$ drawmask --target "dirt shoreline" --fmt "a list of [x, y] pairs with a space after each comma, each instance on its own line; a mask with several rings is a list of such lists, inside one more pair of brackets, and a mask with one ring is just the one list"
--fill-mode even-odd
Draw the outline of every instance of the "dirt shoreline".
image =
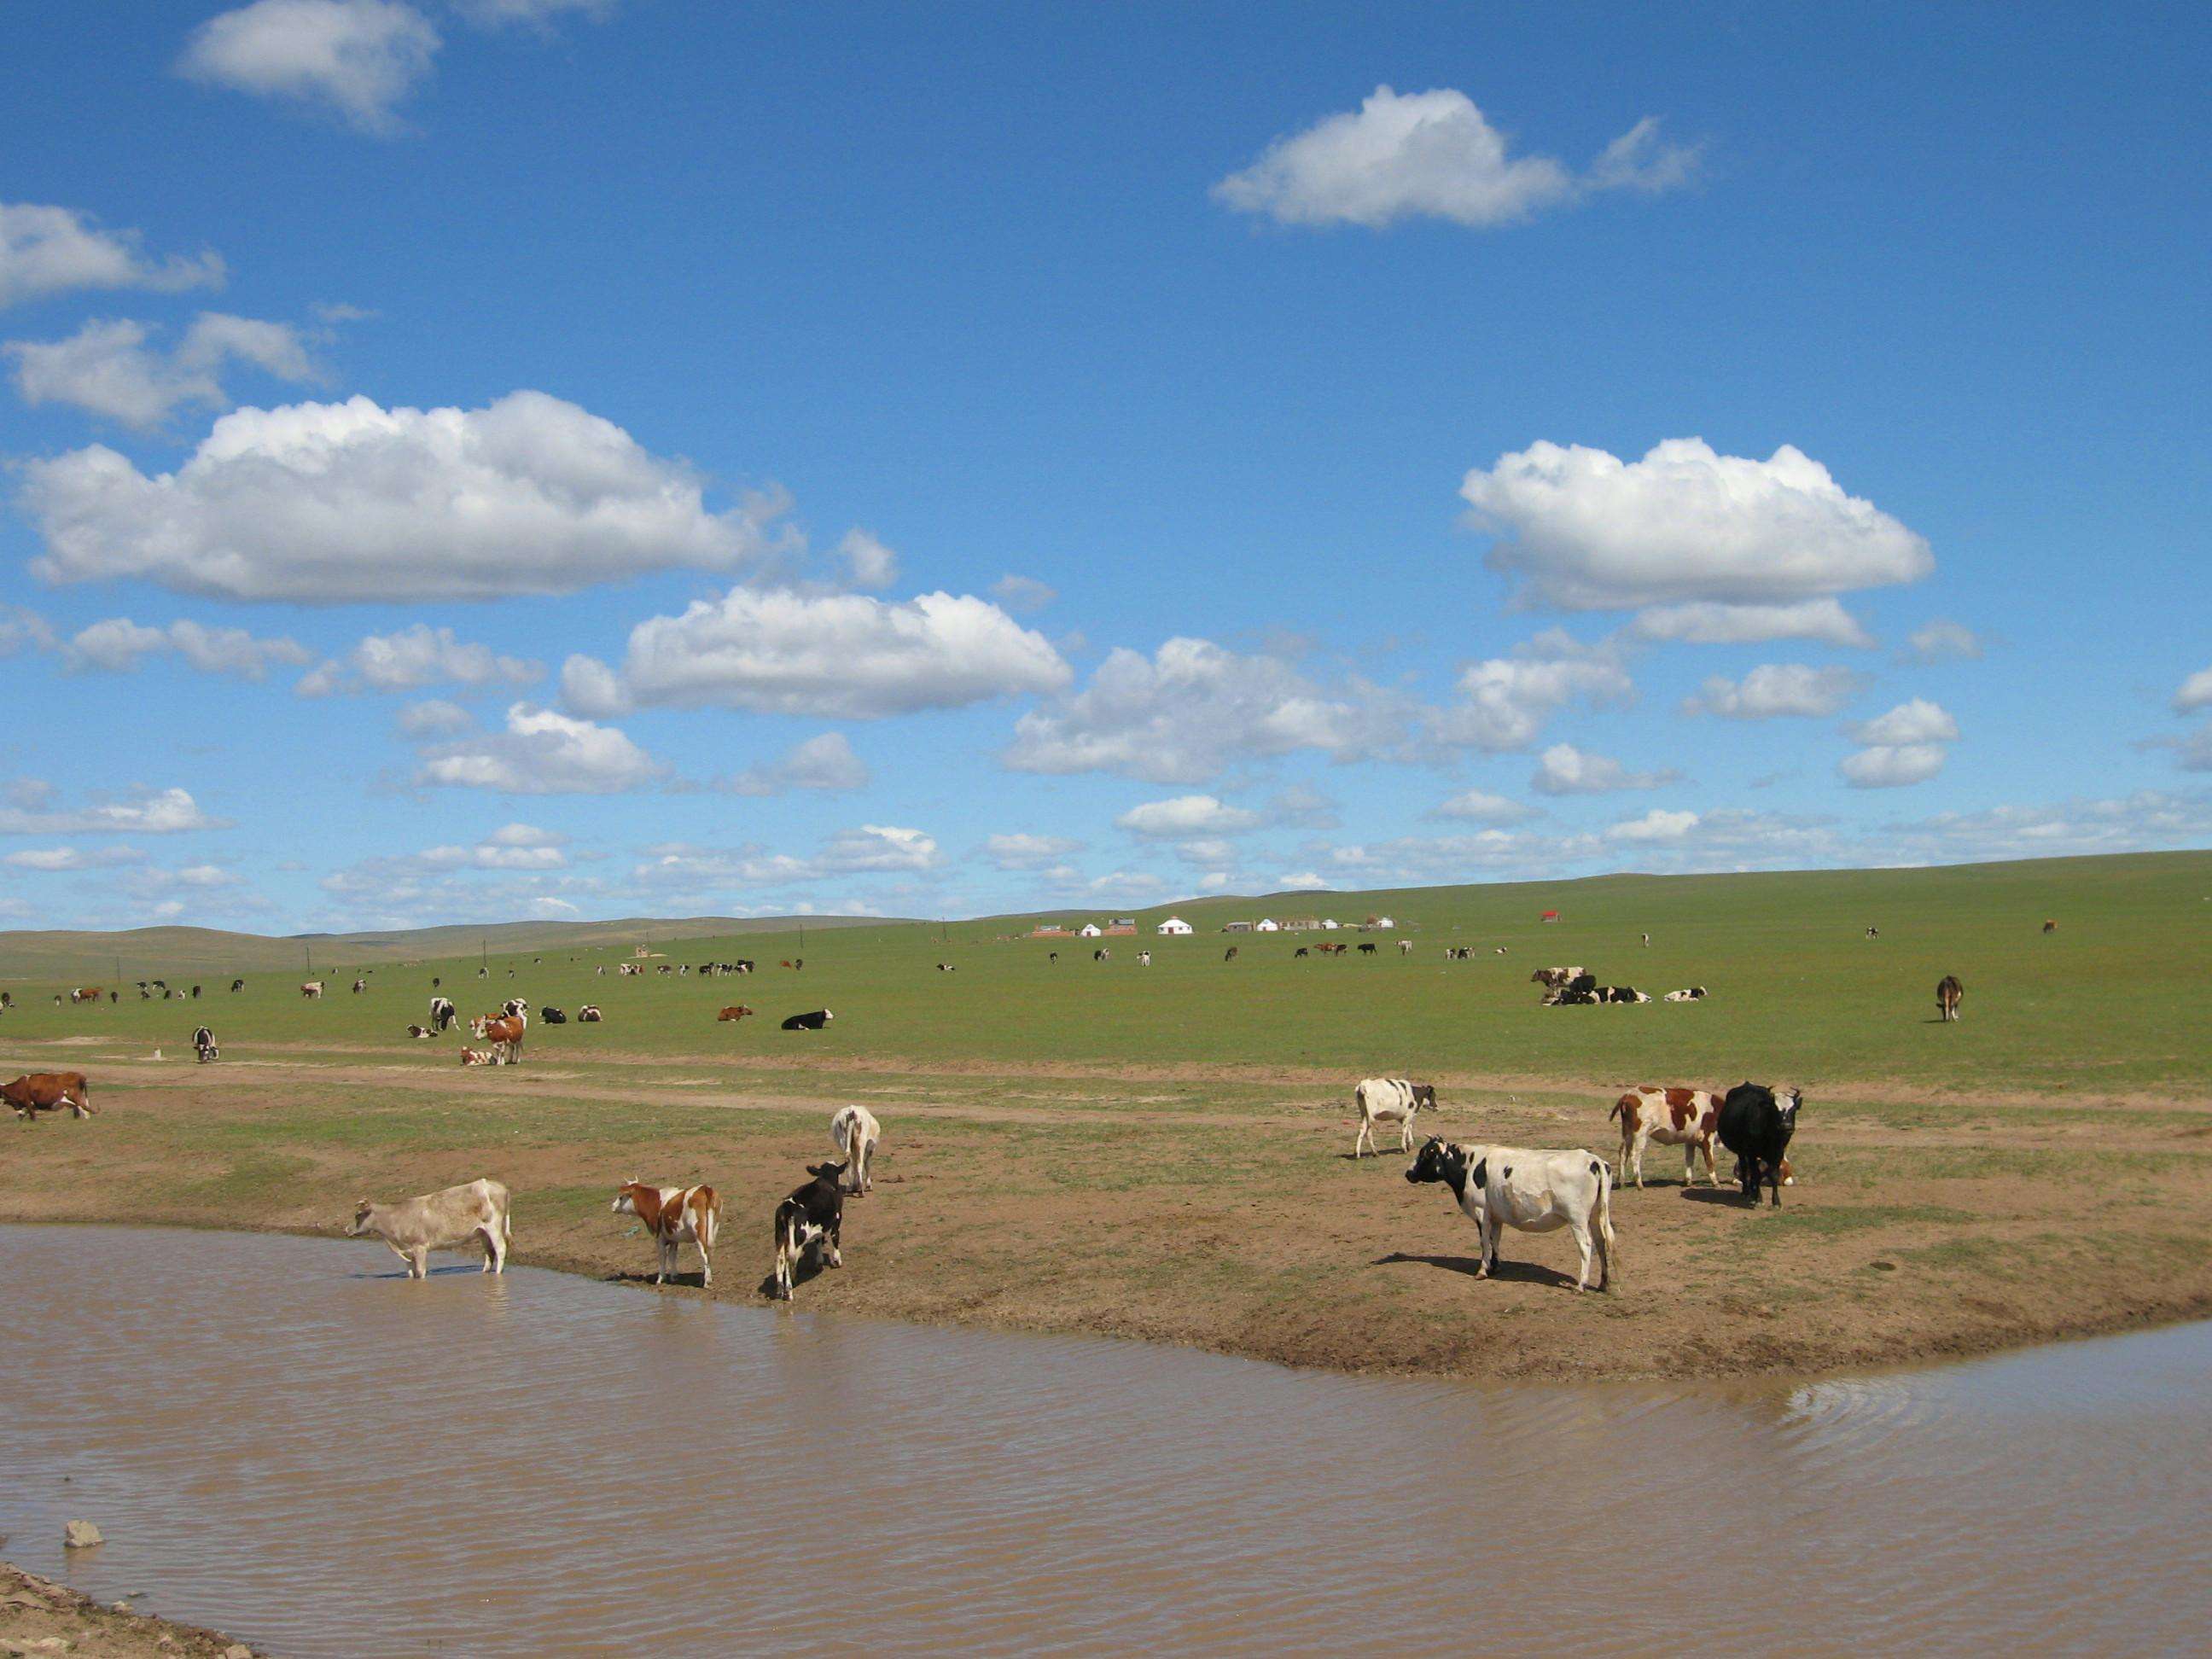
[[131, 1609], [122, 1602], [103, 1605], [67, 1585], [49, 1580], [0, 1559], [0, 1654], [39, 1656], [65, 1652], [91, 1659], [252, 1659], [264, 1651], [217, 1632]]
[[[1812, 1097], [1793, 1157], [1802, 1177], [1778, 1212], [1681, 1179], [1679, 1154], [1652, 1146], [1644, 1188], [1614, 1193], [1620, 1286], [1606, 1295], [1572, 1291], [1573, 1247], [1564, 1235], [1508, 1235], [1498, 1276], [1474, 1280], [1474, 1230], [1439, 1188], [1409, 1187], [1398, 1155], [1353, 1163], [1340, 1090], [1243, 1078], [1242, 1091], [1147, 1079], [1052, 1080], [931, 1067], [885, 1074], [863, 1094], [886, 1127], [877, 1191], [848, 1205], [845, 1267], [801, 1285], [799, 1306], [924, 1324], [1136, 1339], [1339, 1372], [1524, 1381], [1801, 1379], [1950, 1360], [2212, 1315], [2212, 1103], [1882, 1103], [1845, 1089]], [[0, 1220], [166, 1224], [333, 1237], [359, 1195], [397, 1196], [489, 1173], [515, 1192], [516, 1261], [651, 1289], [651, 1250], [607, 1205], [623, 1179], [709, 1180], [722, 1194], [725, 1232], [714, 1296], [757, 1301], [774, 1202], [827, 1152], [828, 1096], [806, 1079], [676, 1059], [670, 1067], [709, 1075], [644, 1093], [622, 1064], [400, 1074], [347, 1064], [106, 1065], [96, 1118], [13, 1126]], [[1438, 1116], [1448, 1139], [1616, 1152], [1604, 1094], [1550, 1083]], [[683, 1281], [657, 1293], [698, 1296], [696, 1255], [685, 1248]], [[2102, 1194], [2094, 1213], [2082, 1212], [2084, 1181]]]

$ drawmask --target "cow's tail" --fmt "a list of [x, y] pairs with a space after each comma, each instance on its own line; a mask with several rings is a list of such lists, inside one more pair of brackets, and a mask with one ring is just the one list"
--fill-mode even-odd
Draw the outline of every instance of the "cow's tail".
[[1599, 1255], [1601, 1273], [1599, 1288], [1607, 1291], [1612, 1290], [1618, 1271], [1610, 1214], [1610, 1194], [1613, 1184], [1612, 1172], [1603, 1160], [1592, 1157], [1593, 1173], [1598, 1177], [1598, 1194], [1594, 1212], [1595, 1246]]
[[1621, 1120], [1631, 1103], [1631, 1097], [1625, 1094], [1617, 1100], [1608, 1116], [1613, 1120]]

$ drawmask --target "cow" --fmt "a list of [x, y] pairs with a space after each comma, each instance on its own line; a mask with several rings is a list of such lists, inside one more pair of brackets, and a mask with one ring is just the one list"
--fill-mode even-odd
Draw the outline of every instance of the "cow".
[[1138, 961], [1140, 967], [1149, 967], [1152, 963], [1152, 954], [1148, 950], [1139, 952]]
[[696, 1243], [702, 1258], [702, 1286], [712, 1286], [711, 1252], [719, 1228], [719, 1199], [711, 1185], [657, 1187], [634, 1180], [622, 1185], [611, 1206], [615, 1213], [635, 1215], [659, 1244], [659, 1256], [654, 1281], [657, 1286], [677, 1273], [680, 1243]]
[[778, 965], [784, 969], [788, 969], [792, 968], [793, 964], [790, 959], [781, 959]]
[[1355, 1102], [1361, 1116], [1354, 1149], [1355, 1160], [1362, 1155], [1363, 1146], [1368, 1152], [1376, 1152], [1371, 1135], [1376, 1122], [1399, 1122], [1401, 1132], [1401, 1152], [1412, 1152], [1413, 1120], [1419, 1110], [1438, 1109], [1433, 1085], [1398, 1079], [1370, 1078], [1362, 1081], [1355, 1087]]
[[1947, 975], [1939, 982], [1935, 992], [1941, 1023], [1950, 1023], [1959, 1019], [1964, 986], [1955, 975]]
[[1239, 947], [1232, 945], [1224, 950], [1224, 963], [1237, 959], [1239, 953]]
[[1778, 1207], [1780, 1189], [1787, 1175], [1785, 1154], [1802, 1100], [1802, 1091], [1793, 1087], [1780, 1092], [1747, 1081], [1729, 1091], [1720, 1108], [1717, 1131], [1721, 1143], [1737, 1156], [1736, 1174], [1747, 1201], [1756, 1206], [1761, 1185], [1771, 1188], [1772, 1204]]
[[1541, 985], [1550, 989], [1562, 988], [1583, 975], [1584, 970], [1580, 966], [1539, 968], [1530, 975], [1530, 982]]
[[[1094, 963], [1104, 963], [1110, 959], [1110, 949], [1105, 948], [1094, 949], [1093, 957]], [[1232, 949], [1231, 955], [1235, 954]]]
[[458, 1017], [455, 1006], [452, 1000], [441, 995], [434, 995], [428, 1002], [428, 1017], [432, 1030], [441, 1032], [450, 1028], [455, 1022]]
[[1650, 995], [1628, 987], [1598, 987], [1592, 993], [1595, 1001], [1602, 1004], [1645, 1004], [1653, 1000]]
[[203, 1064], [219, 1059], [220, 1051], [210, 1029], [204, 1024], [197, 1028], [192, 1035], [191, 1042], [198, 1062]]
[[1377, 945], [1372, 942], [1361, 942], [1358, 947], [1358, 953], [1364, 956], [1375, 956], [1377, 952]]
[[866, 1193], [872, 1186], [872, 1171], [873, 1158], [881, 1133], [880, 1123], [867, 1108], [854, 1103], [838, 1109], [830, 1121], [830, 1135], [834, 1147], [840, 1154], [848, 1175], [850, 1192], [856, 1194]]
[[542, 1024], [550, 1026], [568, 1024], [568, 1017], [565, 1012], [556, 1007], [549, 1005], [540, 1006], [539, 1016]]
[[357, 977], [352, 983], [350, 989], [353, 994], [360, 994], [365, 993], [368, 988], [367, 979]]
[[501, 1006], [501, 1013], [507, 1018], [526, 1018], [528, 1005], [526, 998], [517, 997], [507, 1000]]
[[787, 1031], [799, 1030], [821, 1030], [834, 1017], [830, 1011], [827, 1009], [791, 1015], [781, 1022], [781, 1029]]
[[191, 1000], [198, 1000], [202, 994], [202, 988], [200, 985], [195, 984], [190, 988], [190, 996]]
[[498, 1181], [481, 1179], [388, 1205], [362, 1199], [346, 1233], [349, 1237], [377, 1236], [407, 1264], [410, 1279], [426, 1279], [428, 1251], [481, 1242], [485, 1255], [483, 1272], [500, 1274], [513, 1240], [508, 1189]]
[[1705, 1000], [1708, 994], [1705, 987], [1698, 986], [1679, 989], [1665, 994], [1662, 1000], [1671, 1003], [1689, 1002]]
[[410, 1039], [420, 1040], [428, 1040], [433, 1038], [438, 1034], [430, 1029], [411, 1023], [407, 1028], [407, 1035]]
[[319, 1000], [322, 998], [325, 988], [324, 982], [320, 981], [309, 981], [302, 983], [299, 988], [302, 997], [310, 1000]]
[[1406, 939], [1401, 939], [1397, 942], [1397, 946], [1401, 957], [1410, 955], [1413, 948], [1413, 941]]
[[94, 1114], [89, 1102], [88, 1083], [82, 1072], [28, 1073], [0, 1087], [0, 1100], [3, 1100], [21, 1120], [31, 1121], [40, 1111], [56, 1111], [66, 1105], [76, 1118], [87, 1118]]
[[75, 988], [69, 993], [69, 1000], [73, 1005], [88, 1002], [97, 1003], [103, 994], [102, 988], [94, 986]]
[[1310, 954], [1309, 947], [1299, 946], [1295, 948], [1293, 952], [1294, 959], [1309, 957]]
[[601, 1010], [596, 1005], [586, 1004], [580, 1009], [576, 1017], [578, 1023], [602, 1023], [604, 1017]]
[[480, 1050], [464, 1046], [459, 1050], [459, 1062], [464, 1067], [494, 1065], [500, 1062], [495, 1051]]
[[2058, 925], [2055, 920], [2047, 919], [2042, 924], [2041, 932], [2045, 934], [2050, 934], [2057, 931]]
[[1048, 964], [1056, 965], [1058, 956], [1057, 951], [1048, 952]]
[[723, 1007], [716, 1016], [718, 1023], [735, 1022], [755, 1012], [747, 1006], [741, 1004]]
[[956, 971], [956, 965], [939, 961], [935, 964], [937, 971], [943, 973]]
[[230, 988], [230, 993], [234, 994], [242, 991], [245, 982], [244, 978], [236, 978], [232, 982]]
[[520, 1064], [521, 1046], [526, 1031], [526, 1013], [506, 1016], [479, 1016], [471, 1022], [471, 1028], [475, 1036], [490, 1042], [497, 1063]]
[[1449, 1144], [1431, 1136], [1404, 1175], [1409, 1183], [1443, 1182], [1451, 1188], [1462, 1210], [1478, 1224], [1480, 1245], [1477, 1279], [1490, 1278], [1499, 1260], [1498, 1243], [1504, 1226], [1532, 1232], [1571, 1229], [1580, 1253], [1577, 1291], [1589, 1289], [1594, 1253], [1599, 1267], [1597, 1289], [1608, 1291], [1617, 1275], [1614, 1233], [1610, 1219], [1611, 1173], [1603, 1161], [1586, 1150], [1547, 1151]]
[[1682, 1146], [1685, 1158], [1684, 1186], [1694, 1184], [1698, 1158], [1702, 1155], [1711, 1185], [1720, 1186], [1714, 1150], [1720, 1098], [1712, 1090], [1645, 1085], [1621, 1094], [1608, 1115], [1620, 1122], [1621, 1137], [1620, 1179], [1632, 1179], [1639, 1190], [1644, 1185], [1643, 1162], [1647, 1142]]
[[1869, 926], [1865, 931], [1865, 937], [1870, 939], [1880, 938], [1878, 927]]
[[795, 1188], [775, 1209], [773, 1225], [775, 1249], [775, 1297], [787, 1302], [792, 1298], [794, 1273], [809, 1249], [819, 1245], [822, 1261], [830, 1268], [842, 1267], [840, 1249], [844, 1170], [842, 1164], [827, 1163], [808, 1168], [811, 1181]]

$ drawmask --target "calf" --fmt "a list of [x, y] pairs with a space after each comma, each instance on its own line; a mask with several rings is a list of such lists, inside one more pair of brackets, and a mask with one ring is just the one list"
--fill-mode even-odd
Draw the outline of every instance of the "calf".
[[713, 1188], [703, 1184], [687, 1188], [653, 1186], [632, 1180], [620, 1188], [611, 1206], [614, 1212], [635, 1215], [658, 1243], [659, 1256], [654, 1284], [659, 1285], [677, 1273], [680, 1243], [691, 1242], [697, 1245], [702, 1263], [702, 1286], [712, 1286], [711, 1253], [719, 1227], [719, 1201]]
[[1662, 1000], [1672, 1003], [1688, 1002], [1704, 1000], [1707, 994], [1705, 988], [1699, 986], [1680, 989], [1665, 994]]
[[376, 1236], [407, 1263], [410, 1279], [426, 1279], [428, 1251], [480, 1241], [485, 1252], [484, 1273], [501, 1273], [512, 1239], [508, 1189], [502, 1184], [490, 1179], [482, 1179], [386, 1206], [362, 1199], [346, 1232], [349, 1237]]
[[1148, 950], [1139, 952], [1138, 961], [1140, 967], [1150, 967], [1152, 961], [1152, 954]]
[[56, 1111], [66, 1105], [77, 1118], [88, 1118], [94, 1113], [89, 1103], [88, 1084], [82, 1072], [67, 1072], [27, 1073], [0, 1087], [0, 1097], [22, 1120], [30, 1121], [40, 1111]]
[[368, 982], [365, 978], [357, 978], [352, 982], [351, 990], [352, 994], [358, 994], [365, 993], [368, 988]]
[[822, 1030], [835, 1016], [827, 1009], [791, 1015], [781, 1022], [781, 1029], [787, 1031]]
[[410, 1039], [420, 1040], [428, 1040], [434, 1037], [437, 1033], [419, 1024], [410, 1024], [407, 1029], [407, 1034]]
[[723, 1007], [717, 1015], [717, 1023], [726, 1023], [737, 1021], [753, 1013], [749, 1006], [741, 1004]]
[[840, 1247], [844, 1170], [842, 1164], [827, 1163], [809, 1168], [811, 1181], [794, 1189], [775, 1209], [773, 1225], [775, 1247], [775, 1297], [787, 1301], [792, 1298], [794, 1273], [809, 1249], [819, 1245], [822, 1260], [828, 1268], [842, 1268]]
[[552, 1006], [542, 1006], [539, 1012], [539, 1017], [542, 1023], [547, 1026], [564, 1024], [568, 1023], [568, 1017], [564, 1011]]
[[459, 1050], [459, 1061], [464, 1067], [491, 1065], [500, 1063], [496, 1051], [478, 1050], [464, 1046]]
[[209, 1027], [203, 1025], [194, 1030], [191, 1040], [199, 1063], [205, 1063], [219, 1059], [219, 1048]]
[[864, 1194], [871, 1188], [873, 1153], [880, 1138], [880, 1124], [872, 1113], [863, 1106], [854, 1104], [844, 1107], [832, 1115], [830, 1135], [849, 1174], [849, 1190], [854, 1194]]
[[1413, 1119], [1420, 1109], [1437, 1109], [1434, 1085], [1398, 1079], [1370, 1078], [1360, 1082], [1355, 1088], [1355, 1101], [1361, 1116], [1354, 1149], [1355, 1160], [1362, 1155], [1363, 1146], [1369, 1152], [1376, 1151], [1372, 1138], [1373, 1126], [1379, 1121], [1401, 1123], [1402, 1152], [1412, 1151]]
[[1802, 1104], [1802, 1091], [1792, 1087], [1778, 1095], [1770, 1088], [1746, 1082], [1730, 1090], [1721, 1105], [1717, 1129], [1721, 1143], [1737, 1156], [1736, 1173], [1746, 1200], [1755, 1206], [1762, 1184], [1771, 1189], [1772, 1205], [1778, 1206], [1780, 1189], [1787, 1175], [1784, 1154], [1794, 1133], [1796, 1115]]
[[1960, 1008], [1963, 995], [1963, 985], [1955, 975], [1947, 975], [1938, 984], [1935, 994], [1942, 1023], [1955, 1022], [1960, 1017]]
[[1685, 1187], [1694, 1183], [1698, 1158], [1702, 1155], [1711, 1184], [1719, 1186], [1714, 1149], [1720, 1098], [1711, 1091], [1683, 1087], [1664, 1088], [1646, 1085], [1620, 1095], [1609, 1115], [1620, 1122], [1622, 1179], [1632, 1178], [1639, 1189], [1644, 1186], [1643, 1161], [1647, 1142], [1682, 1146], [1685, 1158]]
[[601, 1010], [595, 1005], [586, 1004], [580, 1008], [576, 1017], [579, 1023], [602, 1023], [604, 1017]]
[[1585, 1150], [1551, 1151], [1453, 1145], [1432, 1136], [1405, 1173], [1409, 1183], [1443, 1182], [1450, 1188], [1463, 1211], [1478, 1224], [1480, 1242], [1479, 1279], [1490, 1277], [1498, 1261], [1498, 1242], [1504, 1226], [1535, 1233], [1570, 1228], [1581, 1255], [1577, 1291], [1589, 1289], [1594, 1253], [1599, 1267], [1597, 1289], [1610, 1289], [1616, 1274], [1614, 1232], [1609, 1217], [1610, 1173], [1603, 1161]]

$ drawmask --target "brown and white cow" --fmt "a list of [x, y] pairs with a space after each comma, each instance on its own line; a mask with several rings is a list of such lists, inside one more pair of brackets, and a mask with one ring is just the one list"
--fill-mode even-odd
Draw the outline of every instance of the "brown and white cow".
[[711, 1186], [655, 1186], [632, 1180], [620, 1188], [611, 1206], [614, 1212], [635, 1215], [659, 1244], [659, 1261], [654, 1281], [657, 1285], [678, 1272], [678, 1247], [685, 1241], [697, 1244], [702, 1262], [702, 1285], [712, 1285], [711, 1252], [719, 1228], [719, 1199]]
[[306, 999], [319, 1000], [323, 996], [325, 988], [324, 982], [320, 981], [304, 981], [300, 988], [301, 994]]
[[1584, 970], [1581, 966], [1558, 966], [1538, 969], [1532, 973], [1529, 982], [1540, 984], [1549, 989], [1560, 988], [1582, 975]]
[[737, 1022], [754, 1012], [748, 1006], [740, 1004], [724, 1007], [718, 1012], [717, 1018], [718, 1023]]
[[94, 986], [74, 988], [69, 994], [70, 1001], [73, 1004], [89, 1002], [97, 1003], [104, 994], [101, 987]]
[[1620, 1095], [1610, 1115], [1620, 1121], [1621, 1133], [1620, 1176], [1643, 1188], [1643, 1154], [1649, 1141], [1684, 1147], [1686, 1186], [1694, 1183], [1697, 1162], [1702, 1154], [1710, 1183], [1718, 1187], [1715, 1153], [1720, 1096], [1712, 1091], [1684, 1087], [1662, 1088], [1649, 1085]]
[[56, 1111], [66, 1105], [77, 1118], [92, 1116], [88, 1083], [83, 1073], [71, 1072], [27, 1073], [0, 1087], [0, 1097], [22, 1119], [29, 1121], [40, 1111]]
[[492, 1065], [500, 1063], [496, 1052], [492, 1050], [479, 1050], [464, 1046], [459, 1050], [459, 1062], [464, 1067]]
[[1936, 991], [1940, 1022], [1948, 1023], [1959, 1020], [1964, 986], [1955, 975], [1947, 975], [1940, 981]]
[[471, 1021], [471, 1030], [477, 1037], [489, 1042], [499, 1063], [520, 1064], [522, 1045], [528, 1022], [526, 1012], [499, 1016], [479, 1016]]
[[376, 1236], [407, 1263], [410, 1279], [427, 1279], [427, 1255], [429, 1249], [457, 1247], [480, 1240], [486, 1254], [483, 1272], [500, 1274], [513, 1239], [508, 1189], [498, 1181], [481, 1179], [388, 1205], [362, 1200], [346, 1231], [349, 1237]]

